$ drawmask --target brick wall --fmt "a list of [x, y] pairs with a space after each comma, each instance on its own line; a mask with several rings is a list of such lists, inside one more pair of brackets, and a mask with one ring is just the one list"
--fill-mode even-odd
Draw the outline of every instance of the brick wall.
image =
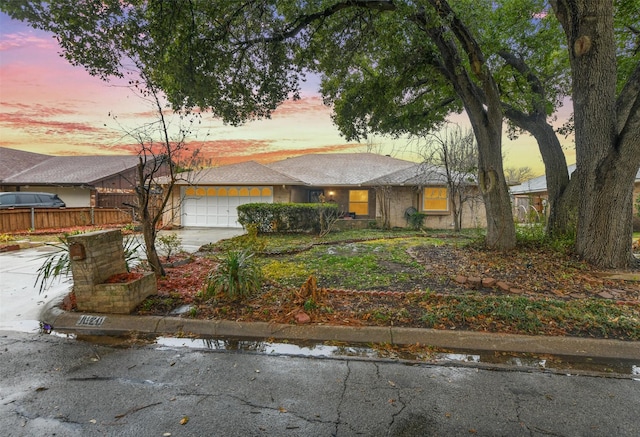
[[156, 293], [157, 289], [155, 277], [152, 273], [148, 274], [137, 280], [124, 284], [104, 284], [105, 280], [116, 274], [127, 272], [121, 230], [107, 230], [68, 236], [70, 258], [77, 306], [78, 311], [85, 311], [111, 313], [129, 313], [148, 296]]

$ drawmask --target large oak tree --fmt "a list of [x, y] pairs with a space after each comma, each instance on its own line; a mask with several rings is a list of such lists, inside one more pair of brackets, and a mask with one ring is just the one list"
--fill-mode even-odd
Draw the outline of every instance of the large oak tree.
[[[556, 39], [552, 22], [539, 1], [455, 2], [452, 8], [445, 0], [402, 1], [362, 0], [309, 1], [287, 0], [257, 2], [232, 0], [210, 2], [166, 1], [132, 2], [87, 0], [80, 2], [37, 3], [7, 2], [2, 8], [56, 34], [68, 59], [103, 77], [122, 72], [122, 47], [135, 49], [176, 108], [209, 108], [214, 114], [233, 124], [269, 115], [284, 98], [296, 97], [305, 67], [325, 73], [325, 95], [335, 106], [337, 123], [348, 137], [372, 131], [418, 134], [438, 124], [449, 111], [465, 108], [469, 116], [479, 145], [479, 168], [489, 221], [487, 243], [494, 248], [509, 249], [516, 242], [502, 167], [501, 142], [503, 117], [507, 116], [513, 125], [531, 132], [537, 138], [545, 164], [552, 203], [566, 195], [569, 185], [563, 153], [547, 119], [566, 91], [566, 72], [559, 61], [566, 50]], [[630, 262], [630, 198], [634, 172], [638, 167], [638, 56], [629, 53], [630, 39], [624, 47], [615, 47], [613, 14], [615, 9], [612, 0], [554, 2], [554, 9], [564, 29], [571, 62], [578, 166], [577, 180], [582, 188], [576, 249], [585, 259], [605, 267], [624, 267]], [[632, 36], [637, 15], [633, 8], [616, 10], [616, 16], [631, 17], [626, 26]], [[628, 85], [615, 87], [620, 78], [615, 67], [624, 62]], [[74, 10], [91, 10], [89, 20], [74, 19]], [[628, 53], [616, 62], [615, 51]], [[567, 211], [559, 202], [552, 210]], [[603, 87], [603, 100], [594, 96]], [[563, 230], [566, 217], [557, 220]]]
[[615, 58], [618, 50], [614, 28], [614, 11], [625, 17], [635, 17], [635, 22], [628, 23], [631, 28], [640, 29], [639, 2], [620, 2], [617, 12], [613, 0], [556, 0], [551, 3], [566, 35], [569, 57], [571, 62], [577, 163], [575, 179], [580, 181], [582, 193], [579, 199], [576, 250], [579, 255], [596, 265], [607, 267], [627, 267], [632, 259], [630, 244], [632, 235], [633, 195], [634, 180], [640, 166], [640, 63], [638, 55], [638, 42], [625, 48], [636, 52], [622, 61], [631, 74], [618, 91], [619, 60]]

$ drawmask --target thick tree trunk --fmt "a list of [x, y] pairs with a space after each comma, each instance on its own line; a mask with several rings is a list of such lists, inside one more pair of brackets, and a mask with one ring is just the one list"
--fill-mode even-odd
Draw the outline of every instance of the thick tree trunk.
[[483, 197], [487, 221], [487, 228], [486, 243], [489, 248], [500, 250], [509, 250], [515, 247], [516, 241], [512, 209], [507, 185], [504, 175], [503, 164], [501, 152], [501, 125], [492, 129], [484, 124], [476, 128], [472, 115], [471, 117], [478, 144], [479, 154], [478, 170], [480, 187]]
[[452, 192], [452, 199], [454, 199], [454, 196], [458, 198], [452, 201], [452, 211], [454, 223], [454, 232], [460, 232], [462, 227], [462, 219], [463, 207], [464, 203], [461, 195]]
[[632, 227], [632, 194], [633, 184], [640, 161], [637, 140], [623, 138], [617, 124], [616, 107], [616, 50], [613, 21], [613, 2], [598, 0], [577, 0], [572, 2], [562, 1], [552, 2], [555, 12], [566, 33], [572, 69], [576, 148], [577, 156], [577, 173], [581, 187], [578, 211], [578, 225], [576, 239], [576, 253], [590, 263], [603, 268], [627, 268], [633, 259], [631, 249]]
[[545, 125], [544, 131], [540, 136], [545, 138], [538, 139], [538, 142], [547, 140], [558, 143], [557, 148], [553, 147], [553, 149], [545, 159], [544, 146], [540, 148], [542, 154], [545, 167], [545, 175], [547, 184], [549, 208], [549, 214], [547, 226], [547, 235], [551, 237], [560, 237], [575, 233], [577, 216], [577, 197], [571, 194], [576, 192], [569, 189], [570, 185], [575, 182], [570, 180], [565, 157], [555, 133], [549, 125]]
[[156, 249], [156, 230], [153, 221], [149, 215], [147, 208], [139, 208], [140, 217], [140, 221], [142, 224], [142, 235], [144, 239], [145, 251], [149, 265], [158, 278], [166, 275], [166, 273]]
[[[486, 245], [490, 248], [500, 250], [510, 250], [516, 246], [516, 238], [511, 203], [503, 169], [502, 146], [502, 127], [503, 115], [498, 88], [485, 62], [484, 56], [476, 40], [455, 14], [448, 3], [442, 0], [430, 0], [429, 2], [442, 20], [447, 23], [446, 27], [434, 27], [425, 16], [417, 16], [418, 22], [436, 45], [442, 57], [442, 69], [462, 101], [472, 126], [478, 145], [478, 166], [479, 184], [483, 197], [487, 221]], [[470, 61], [469, 70], [463, 69], [457, 46], [448, 36], [449, 30], [453, 33]], [[480, 86], [469, 76], [474, 75]]]
[[605, 268], [625, 268], [629, 266], [633, 258], [631, 250], [632, 233], [633, 197], [633, 185], [637, 169], [629, 169], [621, 171], [625, 163], [621, 162], [617, 164], [605, 160], [599, 167], [594, 174], [582, 178], [581, 188], [586, 195], [581, 196], [579, 223], [576, 245], [576, 252], [587, 261], [597, 266]]
[[547, 225], [547, 235], [558, 237], [575, 233], [577, 214], [577, 192], [568, 187], [575, 185], [578, 181], [571, 181], [568, 172], [566, 160], [562, 147], [552, 126], [547, 122], [545, 114], [527, 116], [521, 113], [511, 110], [505, 113], [516, 125], [532, 134], [536, 140], [544, 163], [548, 194], [549, 209], [550, 213]]
[[156, 232], [150, 220], [146, 220], [142, 219], [142, 225], [143, 235], [146, 249], [147, 261], [157, 277], [161, 277], [166, 275], [164, 268], [158, 254], [155, 246]]

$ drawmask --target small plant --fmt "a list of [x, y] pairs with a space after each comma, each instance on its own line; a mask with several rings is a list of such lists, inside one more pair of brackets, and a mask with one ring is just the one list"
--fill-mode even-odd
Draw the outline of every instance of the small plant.
[[124, 233], [131, 233], [135, 231], [136, 229], [136, 225], [133, 223], [128, 223], [122, 227], [121, 230]]
[[371, 312], [371, 317], [375, 320], [379, 321], [384, 322], [388, 321], [390, 318], [390, 316], [385, 309], [376, 309]]
[[0, 243], [6, 243], [12, 241], [14, 241], [14, 237], [10, 234], [2, 233], [4, 234], [0, 234]]
[[426, 214], [416, 211], [407, 215], [407, 219], [408, 225], [411, 229], [415, 230], [419, 230], [422, 229], [426, 215]]
[[316, 302], [311, 298], [310, 298], [305, 301], [303, 306], [305, 311], [310, 312], [317, 308], [318, 306]]
[[575, 233], [570, 233], [560, 236], [551, 236], [547, 235], [544, 223], [533, 223], [516, 226], [516, 237], [518, 245], [524, 247], [540, 248], [547, 247], [559, 252], [568, 252], [575, 243]]
[[541, 223], [532, 223], [530, 224], [516, 226], [516, 237], [518, 244], [527, 247], [542, 247], [547, 239], [544, 225]]
[[137, 239], [131, 236], [126, 236], [123, 241], [123, 248], [127, 271], [131, 271], [132, 267], [140, 263], [140, 258], [139, 254], [142, 245]]
[[67, 238], [70, 235], [65, 233], [62, 237], [58, 237], [59, 243], [46, 243], [46, 245], [56, 248], [54, 252], [50, 254], [44, 255], [44, 261], [41, 267], [37, 271], [37, 277], [34, 285], [38, 286], [39, 294], [52, 285], [54, 279], [67, 276], [70, 272], [69, 244]]
[[333, 227], [339, 219], [340, 215], [338, 209], [333, 207], [326, 207], [326, 204], [320, 203], [318, 209], [318, 213], [319, 229], [318, 236], [323, 237], [330, 233]]
[[424, 312], [420, 319], [420, 321], [426, 326], [424, 327], [430, 328], [434, 327], [438, 321], [438, 316], [435, 314], [431, 312]]
[[264, 251], [266, 244], [266, 239], [262, 238], [258, 235], [259, 233], [258, 225], [254, 223], [250, 223], [245, 226], [247, 233], [237, 239], [238, 242], [241, 248], [250, 250], [256, 253]]
[[169, 261], [172, 254], [178, 253], [182, 251], [182, 247], [181, 240], [176, 233], [170, 233], [161, 235], [157, 237], [159, 249], [165, 254], [166, 261]]
[[229, 251], [220, 261], [219, 267], [209, 274], [206, 289], [208, 295], [214, 295], [218, 293], [225, 293], [229, 298], [246, 297], [258, 291], [262, 284], [262, 273], [260, 267], [255, 263], [254, 254], [251, 250], [246, 249]]

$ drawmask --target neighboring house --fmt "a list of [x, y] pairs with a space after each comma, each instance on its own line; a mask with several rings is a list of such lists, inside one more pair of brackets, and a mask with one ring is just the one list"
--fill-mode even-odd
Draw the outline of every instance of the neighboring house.
[[[53, 156], [0, 147], [0, 191], [40, 191], [58, 194], [68, 207], [93, 207], [106, 206], [117, 207], [122, 206], [122, 199], [133, 199], [138, 159], [135, 155], [73, 156]], [[118, 201], [109, 203], [113, 196]]]
[[[519, 185], [510, 187], [510, 191], [513, 198], [514, 216], [521, 222], [526, 221], [531, 218], [531, 215], [548, 214], [546, 207], [548, 198], [546, 175], [543, 175], [524, 182]], [[636, 201], [640, 195], [640, 169], [635, 178], [633, 200]], [[568, 170], [570, 177], [576, 168], [576, 164], [568, 165]]]
[[[540, 214], [548, 214], [546, 208], [548, 197], [547, 189], [546, 174], [523, 182], [519, 185], [509, 187], [512, 198], [512, 202], [514, 210], [514, 217], [520, 222], [530, 221], [531, 217], [540, 217]], [[568, 167], [570, 174], [575, 170], [575, 164]]]
[[[252, 161], [212, 168], [186, 174], [174, 189], [173, 203], [168, 209], [174, 211], [173, 217], [165, 217], [165, 222], [170, 222], [177, 226], [194, 227], [240, 227], [237, 221], [237, 206], [247, 203], [263, 202], [270, 203], [312, 203], [321, 200], [337, 203], [345, 218], [372, 221], [381, 219], [381, 206], [385, 204], [390, 226], [403, 227], [407, 225], [405, 213], [409, 210], [425, 212], [425, 226], [433, 228], [452, 228], [452, 219], [449, 193], [441, 174], [425, 171], [421, 164], [370, 153], [339, 153], [334, 154], [311, 154], [287, 159], [264, 165]], [[463, 227], [485, 226], [484, 209], [466, 206]]]

